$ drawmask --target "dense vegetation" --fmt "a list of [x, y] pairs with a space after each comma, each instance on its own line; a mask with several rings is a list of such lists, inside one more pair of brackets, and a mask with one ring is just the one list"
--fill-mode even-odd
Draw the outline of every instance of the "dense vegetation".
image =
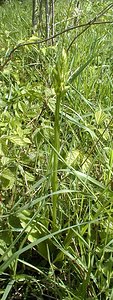
[[[1, 69], [0, 78], [0, 178], [0, 293], [2, 300], [9, 299], [62, 299], [66, 300], [101, 299], [113, 299], [113, 154], [113, 123], [112, 119], [113, 111], [113, 83], [112, 79], [113, 65], [113, 33], [112, 24], [106, 23], [91, 26], [70, 45], [75, 36], [84, 29], [78, 28], [56, 37], [52, 46], [51, 41], [47, 43], [27, 45], [17, 48], [6, 65]], [[30, 0], [20, 1], [5, 2], [0, 8], [0, 46], [1, 66], [6, 62], [10, 52], [17, 44], [31, 42], [39, 40], [37, 33], [31, 37], [31, 28], [32, 4]], [[55, 4], [55, 33], [61, 32], [66, 28], [73, 25], [86, 23], [97, 15], [111, 2], [106, 0], [80, 1], [80, 11], [75, 10], [75, 1], [63, 1], [57, 0]], [[113, 20], [113, 6], [96, 21], [108, 22]]]

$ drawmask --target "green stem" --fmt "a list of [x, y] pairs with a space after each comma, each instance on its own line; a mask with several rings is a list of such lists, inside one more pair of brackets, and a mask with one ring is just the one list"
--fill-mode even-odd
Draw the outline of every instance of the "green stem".
[[[58, 186], [58, 178], [57, 174], [58, 170], [58, 154], [60, 147], [60, 131], [59, 118], [60, 102], [61, 98], [60, 95], [58, 95], [56, 101], [55, 114], [54, 131], [54, 147], [56, 151], [54, 151], [53, 168], [52, 185], [52, 189], [53, 193], [57, 192]], [[55, 227], [57, 215], [57, 194], [56, 194], [54, 195], [53, 196], [53, 223], [54, 227]]]

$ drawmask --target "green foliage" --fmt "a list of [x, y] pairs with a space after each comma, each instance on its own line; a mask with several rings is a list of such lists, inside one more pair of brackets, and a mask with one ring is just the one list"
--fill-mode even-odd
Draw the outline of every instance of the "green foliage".
[[[54, 46], [49, 45], [31, 45], [20, 48], [14, 53], [9, 62], [0, 74], [0, 214], [0, 291], [1, 299], [30, 299], [35, 296], [39, 299], [67, 299], [72, 300], [99, 299], [112, 299], [113, 295], [112, 289], [113, 265], [112, 249], [113, 243], [113, 222], [112, 215], [113, 207], [112, 203], [113, 195], [113, 143], [112, 139], [113, 129], [112, 117], [113, 113], [112, 96], [112, 66], [113, 62], [112, 51], [112, 25], [105, 24], [92, 27], [77, 39], [68, 52], [68, 48], [75, 35], [75, 31], [66, 33], [56, 40]], [[31, 1], [12, 1], [2, 5], [0, 10], [1, 26], [0, 32], [1, 58], [1, 63], [3, 63], [14, 46], [23, 41], [33, 41], [38, 35], [31, 37]], [[64, 5], [63, 1], [56, 1], [55, 6], [55, 12], [56, 32], [62, 30], [76, 22], [76, 11], [74, 5], [75, 1], [66, 1], [67, 5]], [[105, 1], [94, 1], [87, 0], [82, 2], [79, 18], [80, 23], [86, 22], [105, 7]], [[112, 13], [110, 9], [102, 18], [104, 22], [112, 19]], [[76, 29], [76, 33], [81, 29]]]

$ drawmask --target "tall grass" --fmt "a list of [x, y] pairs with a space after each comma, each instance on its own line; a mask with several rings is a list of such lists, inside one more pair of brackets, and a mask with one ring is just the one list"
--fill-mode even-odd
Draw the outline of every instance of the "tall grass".
[[[0, 177], [1, 200], [0, 205], [1, 218], [0, 223], [0, 289], [1, 299], [41, 299], [100, 299], [112, 299], [113, 295], [112, 290], [112, 238], [113, 224], [112, 219], [113, 173], [112, 110], [113, 112], [112, 95], [112, 25], [93, 26], [78, 38], [67, 53], [68, 48], [75, 35], [74, 30], [56, 39], [53, 46], [26, 46], [17, 50], [11, 60], [0, 74], [1, 96], [0, 105], [0, 154], [1, 158]], [[7, 58], [7, 52], [21, 40], [29, 39], [31, 28], [31, 1], [25, 1], [21, 4], [16, 0], [1, 6], [1, 62]], [[67, 2], [67, 7], [61, 0], [55, 3], [55, 31], [63, 29], [68, 25], [72, 26], [74, 11], [74, 1]], [[78, 22], [86, 22], [101, 10], [106, 5], [105, 1], [81, 1], [81, 14]], [[107, 14], [103, 16], [103, 20], [112, 20], [112, 9]]]

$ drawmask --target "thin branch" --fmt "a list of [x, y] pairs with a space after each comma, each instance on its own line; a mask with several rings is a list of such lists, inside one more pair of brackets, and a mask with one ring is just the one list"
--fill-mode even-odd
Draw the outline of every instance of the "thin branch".
[[49, 2], [50, 1], [46, 0], [45, 7], [46, 23], [46, 39], [50, 38], [49, 37], [50, 29], [50, 25], [49, 22], [50, 24], [49, 10]]
[[[54, 28], [55, 30], [54, 17], [54, 0], [52, 0], [51, 4], [52, 8], [51, 14], [52, 16], [52, 29], [51, 27], [52, 31], [52, 36], [54, 36], [54, 30], [55, 32]], [[54, 39], [52, 39], [52, 46], [54, 43]]]
[[[67, 32], [74, 30], [74, 29], [82, 27], [87, 26], [88, 23], [83, 24], [70, 27], [66, 29], [61, 32], [58, 33], [53, 36], [52, 36], [49, 38], [47, 38], [42, 40], [31, 42], [27, 42], [18, 44], [18, 45], [11, 50], [6, 61], [5, 61], [3, 65], [0, 66], [0, 71], [2, 71], [7, 64], [12, 58], [13, 53], [21, 47], [32, 45], [35, 45], [47, 42], [48, 41], [54, 39], [59, 36]], [[113, 24], [113, 21], [103, 21], [101, 22], [95, 22], [91, 24], [90, 25], [90, 26], [95, 25], [111, 24]], [[82, 34], [81, 32], [80, 34]]]
[[78, 37], [84, 33], [90, 26], [96, 24], [97, 22], [96, 23], [97, 19], [98, 19], [104, 15], [104, 13], [109, 12], [107, 11], [113, 7], [113, 3], [112, 3], [110, 4], [106, 7], [96, 16], [86, 24], [86, 28], [82, 30], [79, 34], [76, 35], [70, 44], [67, 50], [68, 51], [69, 51], [72, 45]]
[[36, 33], [35, 32], [36, 27], [37, 23], [37, 0], [33, 0], [32, 3], [32, 34]]
[[86, 27], [83, 31], [78, 34], [71, 43], [68, 48], [67, 50], [68, 52], [70, 48], [74, 41], [84, 32], [91, 26], [94, 25], [111, 24], [113, 24], [113, 21], [95, 21], [100, 17], [112, 7], [113, 7], [113, 3], [112, 3], [109, 5], [98, 14], [98, 16], [96, 16], [91, 20], [87, 23], [79, 25], [76, 25], [68, 28], [56, 34], [55, 35], [45, 39], [37, 41], [31, 42], [29, 42], [21, 43], [14, 47], [10, 52], [7, 59], [6, 60], [3, 65], [0, 66], [0, 70], [2, 71], [7, 64], [12, 58], [13, 53], [21, 47], [32, 45], [34, 45], [44, 43], [50, 40], [52, 40], [61, 35], [65, 33], [73, 30], [77, 28], [84, 27]]

